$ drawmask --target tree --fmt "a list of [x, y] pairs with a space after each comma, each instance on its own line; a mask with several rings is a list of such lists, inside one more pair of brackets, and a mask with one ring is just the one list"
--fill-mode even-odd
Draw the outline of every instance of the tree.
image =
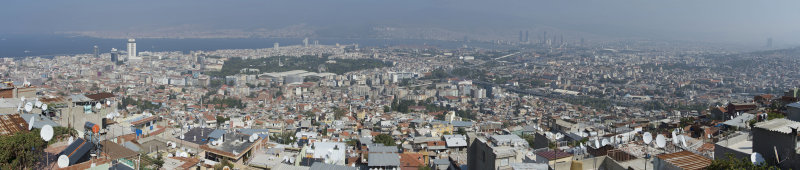
[[228, 167], [231, 169], [235, 168], [234, 167], [234, 164], [229, 161], [226, 159], [222, 159], [222, 161], [215, 165], [214, 164], [214, 169], [217, 170], [221, 170], [225, 167], [227, 166]]
[[375, 137], [375, 142], [373, 143], [380, 143], [385, 145], [386, 146], [394, 146], [396, 145], [395, 141], [390, 135], [386, 134], [380, 134], [376, 136]]
[[749, 159], [749, 157], [740, 159], [734, 158], [732, 154], [728, 153], [726, 158], [715, 159], [711, 163], [706, 169], [713, 170], [721, 170], [736, 169], [759, 170], [770, 170], [774, 169], [776, 170], [779, 168], [765, 164], [756, 165], [752, 163]]
[[464, 128], [463, 127], [459, 127], [456, 132], [457, 133], [455, 134], [466, 135], [466, 132]]
[[334, 108], [334, 118], [337, 120], [341, 119], [341, 117], [345, 116], [347, 112], [347, 110], [339, 108]]
[[217, 127], [218, 127], [223, 124], [231, 118], [227, 118], [222, 116], [216, 116]]
[[38, 169], [33, 167], [41, 158], [41, 150], [46, 147], [45, 141], [40, 138], [39, 129], [34, 129], [27, 132], [18, 132], [12, 135], [0, 136], [0, 166], [3, 169]]

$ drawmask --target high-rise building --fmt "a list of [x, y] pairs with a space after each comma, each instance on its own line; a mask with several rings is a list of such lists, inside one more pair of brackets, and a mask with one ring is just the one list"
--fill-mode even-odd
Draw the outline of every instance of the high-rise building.
[[314, 40], [314, 46], [319, 46], [319, 41], [318, 40]]
[[523, 31], [519, 31], [519, 37], [518, 38], [519, 42], [523, 42]]
[[99, 47], [96, 45], [93, 46], [94, 50], [93, 53], [94, 51], [94, 57], [97, 58], [99, 57]]
[[525, 35], [524, 40], [525, 42], [529, 42], [529, 32], [527, 31], [525, 31]]
[[273, 48], [275, 50], [277, 50], [279, 47], [279, 43], [277, 42], [275, 42]]
[[112, 62], [117, 63], [119, 60], [119, 54], [117, 49], [116, 48], [112, 48], [110, 53], [111, 59]]
[[128, 59], [129, 60], [131, 60], [142, 59], [137, 56], [136, 44], [135, 39], [128, 39], [127, 47]]
[[304, 47], [308, 47], [309, 45], [309, 40], [307, 37], [303, 39], [303, 43]]
[[768, 38], [767, 41], [766, 47], [768, 48], [772, 48], [773, 44], [773, 39], [772, 38]]

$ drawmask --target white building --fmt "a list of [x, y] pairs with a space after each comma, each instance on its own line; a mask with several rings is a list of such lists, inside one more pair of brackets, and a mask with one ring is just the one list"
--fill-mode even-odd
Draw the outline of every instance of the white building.
[[142, 59], [138, 57], [136, 48], [136, 44], [135, 39], [128, 39], [127, 48], [128, 56], [128, 60], [140, 60]]

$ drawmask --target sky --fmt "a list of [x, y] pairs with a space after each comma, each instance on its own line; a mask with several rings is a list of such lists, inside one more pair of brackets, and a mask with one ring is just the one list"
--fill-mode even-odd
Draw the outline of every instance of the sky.
[[776, 44], [800, 44], [800, 1], [786, 0], [755, 1], [751, 0], [671, 0], [667, 1], [647, 0], [572, 0], [564, 1], [542, 0], [235, 0], [229, 1], [207, 0], [138, 0], [134, 1], [112, 0], [86, 0], [76, 1], [46, 0], [38, 1], [10, 0], [0, 4], [0, 34], [44, 34], [69, 31], [109, 31], [156, 30], [165, 28], [184, 27], [200, 30], [278, 28], [294, 25], [304, 24], [319, 30], [325, 30], [334, 36], [340, 31], [344, 34], [377, 26], [416, 28], [437, 28], [469, 33], [498, 32], [506, 38], [516, 38], [518, 30], [542, 30], [536, 28], [546, 28], [577, 35], [594, 35], [611, 38], [638, 38], [716, 42], [765, 44], [767, 38], [772, 37]]

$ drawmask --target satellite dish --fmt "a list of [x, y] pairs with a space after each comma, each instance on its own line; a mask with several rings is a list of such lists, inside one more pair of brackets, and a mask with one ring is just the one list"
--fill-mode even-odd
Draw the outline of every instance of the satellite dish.
[[59, 168], [65, 168], [69, 166], [69, 161], [70, 163], [69, 157], [65, 155], [60, 155], [57, 161], [57, 164]]
[[48, 109], [48, 105], [46, 104], [42, 104], [41, 108], [43, 109], [41, 110], [47, 110]]
[[686, 141], [686, 137], [682, 135], [680, 137], [683, 147], [688, 147]]
[[180, 157], [189, 157], [188, 153], [186, 152], [181, 152]]
[[765, 163], [765, 160], [762, 155], [756, 152], [755, 152], [750, 155], [751, 162], [755, 165], [760, 165]]
[[52, 139], [54, 132], [52, 126], [48, 125], [44, 125], [41, 130], [40, 133], [41, 138], [46, 141], [50, 141]]
[[221, 169], [224, 170], [231, 170], [231, 168], [227, 166], [225, 166]]
[[658, 134], [656, 138], [656, 143], [657, 147], [662, 148], [664, 148], [666, 144], [666, 140], [664, 135], [660, 134]]
[[97, 103], [95, 106], [97, 109], [101, 109], [102, 107], [101, 103]]
[[676, 131], [673, 131], [672, 134], [672, 140], [673, 138], [672, 142], [674, 145], [678, 145], [679, 141], [676, 139], [678, 139], [677, 136]]
[[28, 123], [28, 130], [31, 130], [33, 126], [35, 119], [35, 118], [36, 117], [32, 116]]
[[111, 105], [111, 101], [106, 101], [106, 105], [110, 105], [109, 106]]
[[74, 139], [71, 135], [68, 141], [68, 145], [69, 144], [73, 143]]
[[20, 99], [22, 99], [20, 100], [24, 102], [26, 100], [24, 96], [23, 95]]
[[249, 139], [249, 142], [253, 142], [259, 138], [260, 137], [256, 134], [252, 134]]
[[33, 104], [29, 102], [27, 103], [26, 103], [24, 107], [26, 113], [27, 112], [31, 112], [33, 108]]
[[605, 146], [609, 144], [609, 143], [608, 139], [603, 139], [602, 142], [602, 146]]
[[650, 144], [652, 140], [652, 134], [648, 132], [645, 132], [643, 135], [643, 140], [646, 144]]
[[600, 145], [599, 140], [596, 139], [595, 142], [595, 148], [600, 148]]

